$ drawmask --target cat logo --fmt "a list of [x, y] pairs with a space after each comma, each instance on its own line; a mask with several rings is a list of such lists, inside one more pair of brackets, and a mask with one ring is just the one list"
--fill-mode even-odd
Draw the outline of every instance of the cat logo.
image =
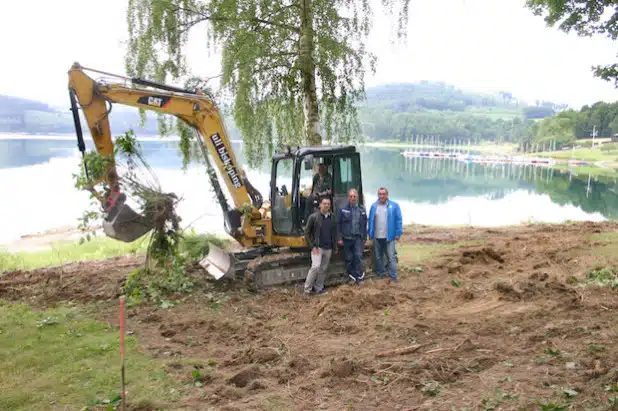
[[148, 97], [148, 105], [158, 107], [160, 108], [163, 104], [163, 99], [158, 97]]
[[146, 105], [157, 108], [165, 108], [170, 101], [170, 97], [161, 95], [151, 95], [149, 96], [143, 96], [138, 99], [138, 103], [141, 104]]

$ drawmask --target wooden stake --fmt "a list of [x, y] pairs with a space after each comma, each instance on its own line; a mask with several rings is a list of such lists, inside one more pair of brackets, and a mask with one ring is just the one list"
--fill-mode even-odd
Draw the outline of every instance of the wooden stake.
[[120, 339], [121, 361], [121, 373], [122, 405], [122, 410], [125, 411], [126, 409], [126, 402], [125, 379], [125, 329], [124, 300], [124, 296], [120, 296]]

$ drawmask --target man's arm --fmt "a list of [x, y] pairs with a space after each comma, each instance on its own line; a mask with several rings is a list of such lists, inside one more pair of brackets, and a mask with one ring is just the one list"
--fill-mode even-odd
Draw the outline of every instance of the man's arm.
[[305, 228], [305, 239], [308, 245], [312, 248], [316, 247], [313, 243], [313, 239], [314, 237], [313, 233], [315, 224], [315, 218], [313, 214], [311, 214], [308, 219], [307, 224]]
[[395, 235], [396, 239], [400, 238], [402, 235], [402, 217], [401, 210], [398, 204], [397, 204], [395, 212]]
[[360, 222], [362, 223], [361, 232], [363, 242], [366, 242], [367, 238], [368, 224], [368, 215], [366, 210], [364, 206], [361, 206], [361, 210], [364, 212], [365, 216], [365, 217], [364, 221]]
[[342, 218], [342, 211], [341, 207], [338, 211], [337, 217], [336, 228], [336, 236], [337, 242], [342, 241], [341, 234], [342, 230], [341, 226]]
[[369, 215], [368, 214], [367, 234], [370, 239], [374, 239], [371, 233], [372, 228], [376, 229], [373, 226], [374, 221], [375, 205], [374, 203], [370, 208]]
[[[338, 236], [338, 225], [339, 224], [335, 223], [333, 224], [332, 225], [332, 229], [331, 236], [333, 243], [333, 248], [336, 253], [338, 246], [337, 242]], [[333, 216], [334, 218], [334, 213]]]

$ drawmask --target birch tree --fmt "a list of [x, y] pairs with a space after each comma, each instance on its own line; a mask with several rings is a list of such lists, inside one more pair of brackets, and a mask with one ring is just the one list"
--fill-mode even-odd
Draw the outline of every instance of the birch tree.
[[[186, 49], [189, 32], [203, 29], [208, 38], [204, 50], [221, 51], [220, 91], [232, 97], [230, 107], [233, 120], [242, 135], [250, 165], [258, 164], [277, 147], [288, 145], [320, 145], [323, 141], [346, 142], [359, 140], [362, 133], [357, 111], [359, 105], [364, 99], [364, 80], [366, 71], [375, 72], [376, 57], [365, 48], [365, 43], [372, 27], [374, 0], [129, 0], [127, 16], [129, 40], [126, 62], [128, 74], [165, 81], [191, 78], [194, 86], [196, 81], [186, 63]], [[405, 38], [409, 0], [379, 0], [387, 13], [397, 18], [395, 33], [397, 39]], [[187, 137], [181, 132], [182, 154], [188, 155]]]

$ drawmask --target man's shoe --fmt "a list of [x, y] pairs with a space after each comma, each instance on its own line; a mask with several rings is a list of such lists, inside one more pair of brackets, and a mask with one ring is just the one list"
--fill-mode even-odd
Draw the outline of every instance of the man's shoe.
[[317, 291], [313, 294], [318, 295], [324, 295], [328, 294], [328, 290], [327, 292], [325, 289], [321, 289], [323, 290]]
[[353, 285], [357, 283], [357, 282], [356, 278], [351, 275], [349, 275], [348, 285], [349, 283], [349, 285]]

